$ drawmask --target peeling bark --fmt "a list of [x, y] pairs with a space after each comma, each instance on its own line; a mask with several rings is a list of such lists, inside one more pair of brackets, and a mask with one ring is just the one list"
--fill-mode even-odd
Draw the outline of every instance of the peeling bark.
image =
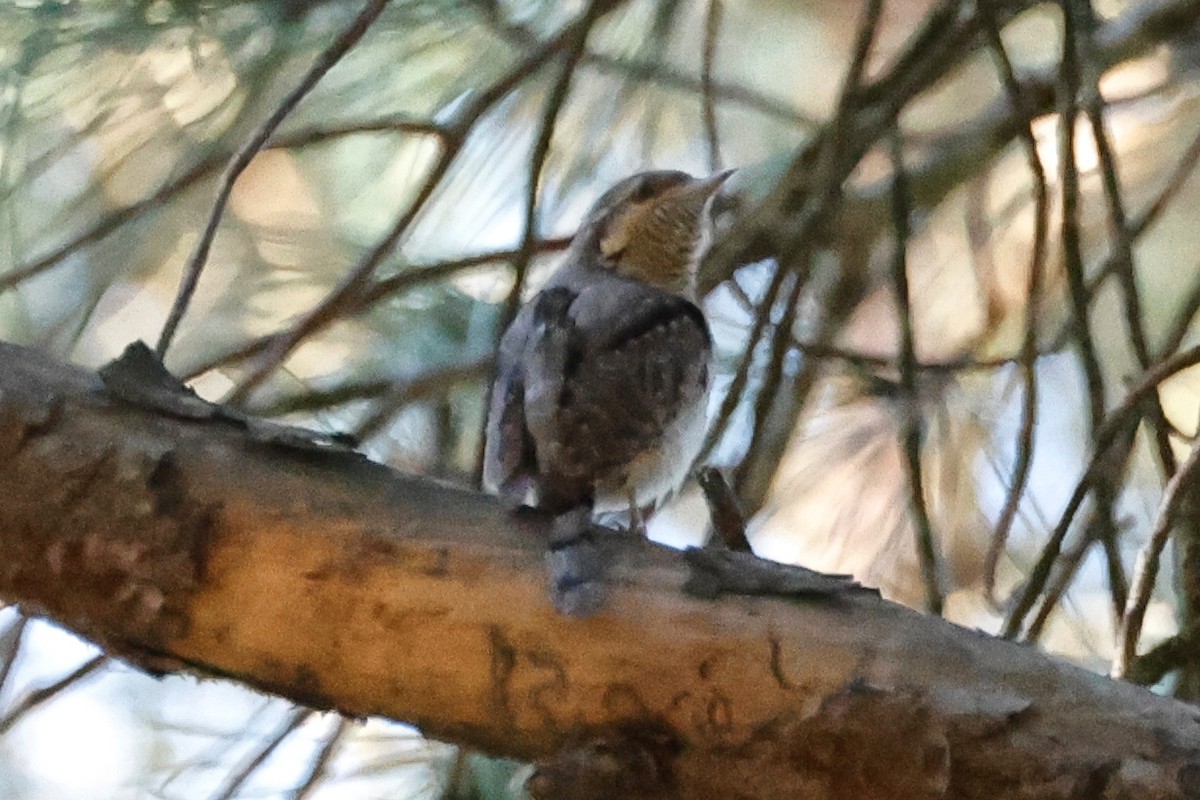
[[0, 596], [77, 631], [136, 665], [157, 672], [175, 669], [226, 676], [311, 706], [411, 722], [432, 736], [543, 763], [530, 786], [539, 797], [605, 797], [1026, 800], [1200, 798], [1200, 713], [1194, 708], [858, 592], [828, 597], [746, 583], [757, 594], [701, 597], [683, 590], [703, 567], [706, 593], [713, 594], [712, 563], [624, 537], [614, 537], [611, 602], [599, 615], [583, 622], [555, 614], [544, 586], [544, 527], [536, 520], [515, 520], [487, 497], [392, 471], [347, 451], [317, 451], [259, 439], [233, 418], [189, 419], [156, 413], [110, 397], [95, 376], [16, 347], [0, 345]]

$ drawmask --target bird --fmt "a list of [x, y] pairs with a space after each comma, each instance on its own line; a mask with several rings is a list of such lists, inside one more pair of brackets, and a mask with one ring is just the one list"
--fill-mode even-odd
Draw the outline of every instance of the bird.
[[696, 266], [713, 239], [711, 203], [732, 170], [698, 178], [681, 171], [657, 170], [638, 173], [621, 181], [601, 195], [584, 218], [560, 265], [537, 294], [521, 306], [500, 340], [486, 428], [483, 484], [512, 509], [532, 508], [556, 518], [551, 545], [552, 596], [559, 610], [579, 617], [594, 613], [604, 600], [596, 554], [580, 544], [580, 532], [595, 513], [629, 509], [633, 526], [641, 527], [640, 509], [654, 506], [682, 485], [698, 456], [704, 432], [711, 375], [712, 339], [704, 314], [696, 302]]

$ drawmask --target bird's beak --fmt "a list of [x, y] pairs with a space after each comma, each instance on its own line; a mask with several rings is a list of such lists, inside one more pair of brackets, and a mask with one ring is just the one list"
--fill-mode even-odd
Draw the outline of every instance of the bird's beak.
[[687, 210], [690, 214], [700, 215], [708, 206], [710, 199], [716, 194], [727, 179], [733, 174], [734, 169], [723, 171], [707, 177], [694, 179], [683, 184], [674, 191], [664, 195], [662, 201], [667, 204], [674, 205]]
[[724, 183], [736, 170], [732, 169], [728, 169], [705, 178], [695, 179], [688, 185], [686, 190], [688, 194], [692, 194], [706, 198], [714, 194], [721, 188]]

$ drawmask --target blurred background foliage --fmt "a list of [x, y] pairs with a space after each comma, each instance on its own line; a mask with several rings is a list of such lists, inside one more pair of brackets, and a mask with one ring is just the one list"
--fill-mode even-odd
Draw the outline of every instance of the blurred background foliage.
[[[720, 207], [718, 246], [701, 274], [718, 357], [708, 460], [729, 472], [748, 514], [750, 539], [760, 555], [856, 575], [904, 603], [1045, 646], [1088, 665], [1195, 699], [1200, 681], [1200, 538], [1191, 454], [1199, 407], [1195, 314], [1200, 305], [1200, 178], [1200, 5], [1193, 0], [784, 2], [780, 0], [518, 0], [5, 1], [0, 7], [0, 337], [95, 368], [135, 339], [158, 342], [185, 273], [199, 267], [197, 289], [165, 351], [167, 364], [205, 396], [294, 423], [355, 434], [374, 459], [462, 484], [475, 481], [491, 352], [516, 299], [538, 288], [588, 204], [609, 184], [641, 168], [740, 169]], [[521, 768], [435, 743], [400, 725], [310, 713], [221, 682], [138, 675], [49, 624], [23, 620], [12, 608], [0, 612], [0, 798], [518, 797]], [[676, 545], [703, 541], [708, 521], [699, 492], [690, 485], [652, 520], [651, 534]], [[212, 212], [223, 187], [231, 189], [218, 221]]]

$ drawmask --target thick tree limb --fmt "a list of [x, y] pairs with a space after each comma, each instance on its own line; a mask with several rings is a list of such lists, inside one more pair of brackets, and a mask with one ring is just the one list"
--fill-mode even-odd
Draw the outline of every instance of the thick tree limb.
[[684, 590], [699, 559], [616, 536], [612, 602], [599, 616], [583, 622], [556, 616], [546, 598], [540, 524], [512, 519], [489, 498], [394, 472], [346, 451], [319, 452], [255, 438], [237, 419], [181, 419], [111, 399], [95, 376], [16, 347], [0, 344], [0, 596], [58, 621], [150, 671], [186, 669], [229, 677], [316, 707], [408, 720], [434, 736], [521, 758], [551, 758], [530, 784], [540, 797], [823, 798], [1200, 798], [1200, 711], [1045, 657], [1036, 650], [974, 633], [856, 592], [835, 600], [772, 596], [769, 579], [756, 594], [703, 599]]

